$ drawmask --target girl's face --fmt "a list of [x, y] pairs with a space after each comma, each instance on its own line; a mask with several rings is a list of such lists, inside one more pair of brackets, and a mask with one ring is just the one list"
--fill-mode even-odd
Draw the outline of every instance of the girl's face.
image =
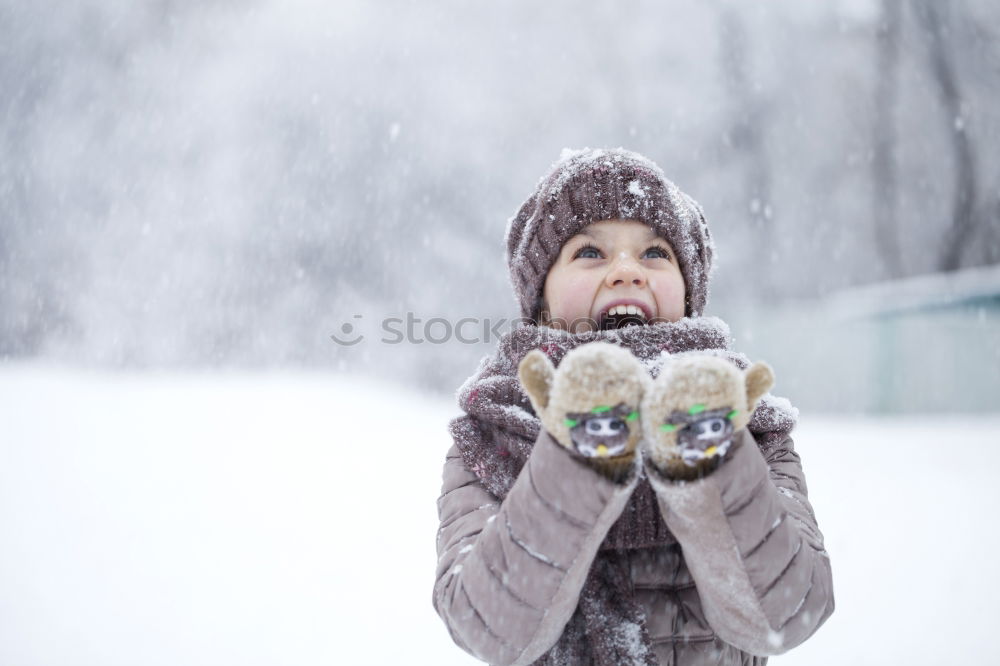
[[685, 316], [685, 286], [675, 254], [670, 244], [646, 224], [631, 220], [604, 220], [590, 224], [564, 244], [556, 261], [547, 274], [543, 294], [545, 304], [541, 319], [542, 324], [576, 333], [635, 324], [677, 321]]

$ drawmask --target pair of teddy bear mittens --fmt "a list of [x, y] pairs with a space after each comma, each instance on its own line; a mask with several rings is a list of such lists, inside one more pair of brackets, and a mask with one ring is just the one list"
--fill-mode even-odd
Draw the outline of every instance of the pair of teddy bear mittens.
[[643, 447], [647, 457], [665, 477], [680, 480], [696, 479], [711, 473], [738, 444], [737, 434], [745, 427], [760, 397], [774, 384], [773, 372], [764, 362], [753, 363], [745, 372], [720, 357], [697, 354], [668, 359], [655, 381], [627, 349], [605, 342], [593, 342], [569, 351], [557, 369], [539, 349], [529, 352], [519, 365], [519, 378], [543, 426], [561, 446], [588, 460], [596, 469], [617, 482], [627, 477], [639, 445]]

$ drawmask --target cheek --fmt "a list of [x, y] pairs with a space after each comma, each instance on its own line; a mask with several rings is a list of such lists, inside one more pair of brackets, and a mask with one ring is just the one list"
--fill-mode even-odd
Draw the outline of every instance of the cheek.
[[588, 316], [594, 292], [592, 284], [592, 279], [579, 273], [569, 274], [556, 274], [547, 282], [546, 291], [546, 299], [549, 305], [551, 316], [566, 319]]
[[655, 296], [660, 312], [660, 316], [675, 321], [683, 317], [685, 313], [685, 288], [682, 275], [678, 272], [658, 276], [650, 281], [650, 286]]

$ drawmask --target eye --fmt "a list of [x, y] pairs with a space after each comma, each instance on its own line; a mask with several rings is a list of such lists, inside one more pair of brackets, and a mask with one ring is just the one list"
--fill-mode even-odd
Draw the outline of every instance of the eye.
[[726, 428], [726, 423], [724, 419], [720, 418], [710, 418], [697, 422], [695, 431], [698, 439], [706, 439], [713, 438], [723, 433]]
[[644, 254], [645, 257], [656, 258], [670, 259], [670, 253], [664, 247], [657, 245], [648, 247]]
[[600, 250], [596, 247], [590, 244], [582, 246], [574, 255], [574, 258], [600, 258]]

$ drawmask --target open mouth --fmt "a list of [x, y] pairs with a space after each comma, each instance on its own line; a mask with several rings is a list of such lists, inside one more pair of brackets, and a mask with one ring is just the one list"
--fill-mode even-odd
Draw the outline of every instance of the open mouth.
[[690, 447], [684, 443], [680, 443], [680, 450], [683, 463], [689, 466], [694, 466], [699, 460], [708, 459], [718, 456], [724, 456], [732, 443], [732, 438], [726, 438], [720, 442], [709, 446], [703, 450], [695, 447]]
[[600, 316], [599, 325], [600, 330], [607, 330], [623, 328], [632, 325], [645, 325], [647, 322], [647, 318], [643, 308], [633, 305], [618, 305], [610, 308]]

